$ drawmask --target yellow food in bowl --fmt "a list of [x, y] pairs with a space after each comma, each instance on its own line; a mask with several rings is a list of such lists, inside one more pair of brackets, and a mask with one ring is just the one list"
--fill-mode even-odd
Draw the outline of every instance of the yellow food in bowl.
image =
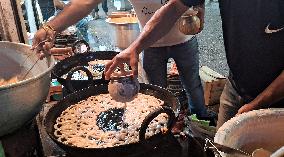
[[11, 78], [7, 80], [6, 80], [2, 78], [0, 78], [0, 86], [3, 86], [11, 84], [16, 83], [19, 81], [17, 76], [15, 76]]

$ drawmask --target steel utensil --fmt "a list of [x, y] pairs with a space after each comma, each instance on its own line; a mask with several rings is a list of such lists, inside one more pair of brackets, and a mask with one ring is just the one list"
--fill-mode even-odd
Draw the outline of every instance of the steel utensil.
[[40, 59], [39, 57], [36, 61], [25, 74], [22, 79], [25, 79], [26, 77], [29, 73], [34, 67], [38, 62]]
[[[40, 59], [39, 57], [35, 62], [25, 74], [22, 79], [25, 79], [26, 77], [29, 73], [34, 67], [38, 62]], [[35, 49], [40, 45], [50, 40], [51, 39], [46, 39], [42, 41], [37, 44], [33, 49]], [[21, 66], [25, 63], [28, 58], [33, 54], [34, 54], [36, 53], [32, 53], [29, 55], [28, 56], [25, 60], [23, 64], [21, 64]]]
[[[25, 64], [28, 59], [29, 58], [35, 53], [30, 53], [23, 62], [23, 63], [20, 64], [20, 68], [21, 67]], [[49, 39], [46, 39], [42, 41], [37, 44], [34, 48], [35, 49], [40, 45], [45, 42], [49, 41]]]
[[[48, 57], [37, 63], [38, 66], [34, 66], [33, 77], [29, 78], [30, 79], [21, 80], [15, 83], [6, 85], [0, 87], [0, 116], [1, 114], [0, 123], [0, 137], [8, 134], [18, 129], [29, 122], [37, 115], [45, 101], [47, 97], [50, 85], [51, 77], [51, 71], [55, 63], [53, 57]], [[0, 56], [6, 56], [0, 59], [7, 59], [16, 61], [17, 65], [18, 65], [27, 57], [23, 54], [28, 54], [33, 53], [29, 45], [18, 43], [4, 41], [0, 41]], [[20, 71], [10, 71], [13, 76], [21, 74], [23, 69], [20, 69]], [[37, 58], [37, 56], [31, 56], [30, 59], [35, 61]], [[6, 70], [10, 70], [10, 68]]]
[[222, 157], [221, 152], [240, 157], [251, 157], [253, 156], [248, 153], [244, 151], [237, 149], [233, 148], [223, 145], [216, 143], [207, 138], [205, 140], [205, 146], [204, 148], [205, 150], [209, 148], [210, 149], [216, 150]]

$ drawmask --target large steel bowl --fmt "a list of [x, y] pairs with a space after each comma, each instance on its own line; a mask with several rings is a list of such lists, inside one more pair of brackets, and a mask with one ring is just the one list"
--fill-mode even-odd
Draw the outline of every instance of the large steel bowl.
[[34, 66], [25, 79], [22, 78], [26, 73], [33, 65], [38, 59], [36, 55], [30, 50], [30, 46], [24, 44], [8, 42], [0, 42], [0, 77], [7, 79], [14, 76], [18, 76], [24, 80], [4, 86], [0, 86], [0, 136], [2, 136], [12, 132], [19, 128], [32, 119], [40, 110], [42, 105], [46, 99], [48, 94], [50, 85], [51, 77], [51, 70], [54, 64], [54, 61], [52, 57], [38, 61], [38, 63]]
[[[275, 152], [278, 149], [284, 146], [284, 127], [283, 123], [284, 119], [284, 108], [271, 108], [267, 109], [255, 110], [242, 114], [231, 119], [222, 125], [218, 130], [214, 138], [214, 142], [237, 149], [242, 150], [251, 154], [254, 150], [262, 148], [271, 152]], [[225, 157], [232, 157], [236, 155], [223, 153], [221, 155]]]

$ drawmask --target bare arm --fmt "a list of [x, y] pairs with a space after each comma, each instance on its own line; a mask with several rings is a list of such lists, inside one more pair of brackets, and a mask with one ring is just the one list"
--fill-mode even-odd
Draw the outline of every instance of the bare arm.
[[[33, 40], [33, 44], [32, 49], [36, 51], [35, 52], [39, 54], [40, 58], [43, 58], [49, 51], [53, 46], [54, 41], [56, 33], [56, 32], [60, 32], [64, 30], [68, 27], [74, 24], [84, 17], [88, 15], [92, 10], [94, 6], [96, 6], [102, 0], [72, 0], [69, 4], [65, 6], [63, 10], [57, 16], [47, 23], [45, 23], [53, 29], [46, 29], [48, 27], [42, 28], [37, 31]], [[46, 42], [42, 43], [40, 42], [47, 40]], [[51, 30], [54, 29], [55, 31]]]
[[137, 53], [139, 53], [144, 50], [144, 49], [149, 47], [162, 37], [167, 33], [168, 33], [178, 19], [188, 8], [188, 7], [183, 4], [180, 0], [170, 0], [169, 2], [160, 9], [156, 11], [152, 18], [148, 21], [143, 29], [143, 30], [137, 39], [130, 45], [130, 49], [134, 50]]
[[92, 10], [94, 6], [95, 6], [102, 1], [100, 0], [72, 0], [71, 2], [66, 5], [60, 14], [59, 14], [53, 19], [49, 22], [48, 21], [48, 25], [52, 26], [56, 31], [60, 32], [64, 30], [68, 27], [74, 24], [84, 17], [88, 15]]
[[138, 59], [139, 53], [140, 53], [145, 49], [149, 47], [166, 34], [173, 27], [178, 18], [189, 8], [183, 4], [180, 0], [170, 0], [168, 3], [155, 12], [151, 19], [147, 22], [139, 36], [129, 47], [114, 57], [111, 61], [106, 64], [105, 73], [105, 77], [106, 79], [110, 79], [110, 77], [113, 72], [118, 66], [122, 66], [122, 63], [126, 63], [130, 65], [131, 66], [133, 75], [138, 75]]
[[271, 84], [250, 103], [246, 104], [241, 108], [239, 109], [238, 114], [240, 114], [254, 109], [267, 108], [269, 107], [269, 105], [274, 103], [284, 98], [284, 71], [282, 71], [282, 72]]

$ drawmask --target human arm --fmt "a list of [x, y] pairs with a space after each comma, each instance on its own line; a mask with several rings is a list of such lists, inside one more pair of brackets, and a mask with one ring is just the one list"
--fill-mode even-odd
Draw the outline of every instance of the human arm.
[[239, 109], [237, 114], [245, 113], [246, 112], [256, 109], [264, 108], [268, 108], [270, 104], [272, 104], [284, 98], [284, 69], [282, 72], [269, 86], [252, 101], [250, 103], [246, 104]]
[[[107, 63], [105, 71], [105, 75], [106, 79], [109, 79], [111, 74], [116, 68], [119, 64], [126, 63], [130, 64], [131, 67], [133, 72], [133, 75], [137, 75], [138, 71], [137, 67], [139, 53], [143, 51], [144, 49], [149, 47], [153, 44], [159, 39], [169, 32], [178, 19], [189, 7], [185, 5], [180, 1], [182, 0], [170, 0], [168, 3], [163, 6], [158, 10], [155, 13], [149, 21], [147, 22], [139, 36], [129, 47], [120, 53], [116, 56], [111, 61]], [[192, 14], [196, 14], [196, 11], [192, 11]]]
[[[49, 50], [53, 45], [54, 39], [57, 31], [58, 32], [60, 32], [64, 30], [69, 26], [73, 25], [74, 24], [87, 15], [92, 11], [93, 7], [97, 5], [102, 0], [71, 0], [58, 15], [50, 21], [46, 23], [48, 25], [52, 27], [56, 32], [55, 31], [48, 29], [50, 30], [45, 30], [42, 28], [37, 31], [34, 38], [33, 43], [33, 47], [38, 54], [39, 53], [42, 58], [44, 56], [43, 51], [45, 52]], [[45, 44], [41, 44], [35, 49], [36, 48], [34, 47], [47, 38], [50, 41], [43, 43]]]

